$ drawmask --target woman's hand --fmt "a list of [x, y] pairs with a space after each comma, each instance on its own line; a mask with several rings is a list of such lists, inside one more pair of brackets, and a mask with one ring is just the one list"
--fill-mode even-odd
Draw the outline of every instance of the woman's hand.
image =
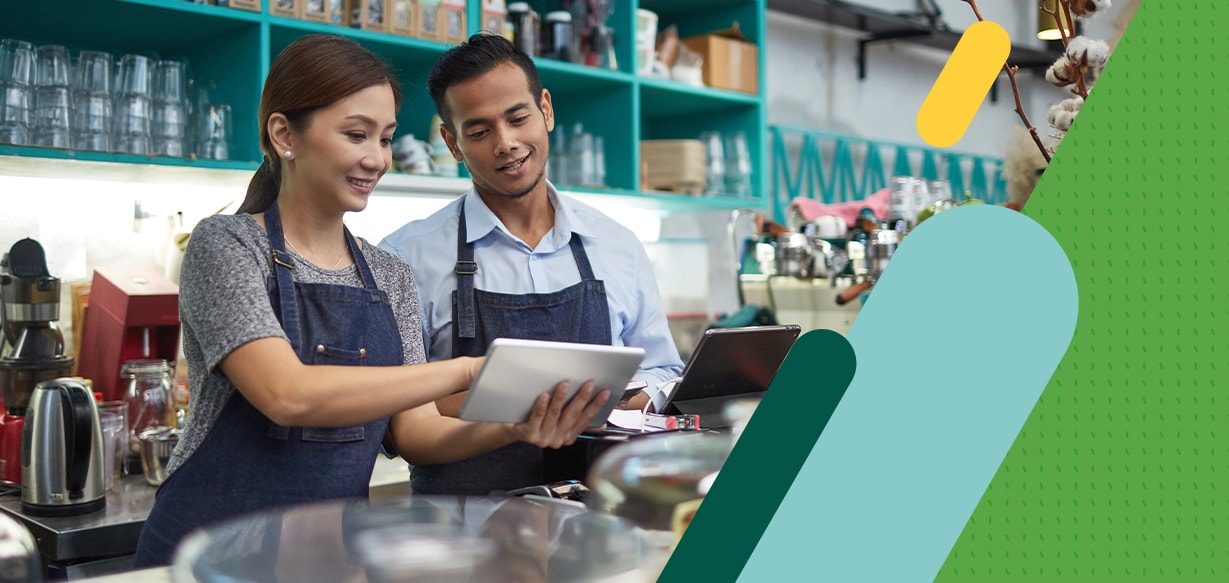
[[567, 382], [559, 382], [551, 392], [540, 395], [535, 402], [529, 418], [526, 422], [513, 425], [513, 432], [517, 439], [544, 448], [558, 448], [573, 444], [577, 438], [591, 423], [593, 417], [600, 411], [610, 395], [609, 390], [593, 392], [593, 383], [589, 381], [582, 385], [580, 390], [571, 400], [567, 399]]

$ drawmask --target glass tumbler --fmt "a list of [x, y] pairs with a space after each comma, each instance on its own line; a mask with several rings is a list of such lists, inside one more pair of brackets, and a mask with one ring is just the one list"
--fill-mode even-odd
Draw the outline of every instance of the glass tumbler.
[[35, 84], [39, 87], [63, 87], [68, 88], [70, 84], [70, 61], [67, 49], [63, 46], [57, 45], [46, 45], [38, 47], [36, 54], [36, 73]]
[[151, 96], [155, 102], [169, 102], [184, 103], [186, 96], [186, 79], [185, 75], [186, 65], [183, 61], [166, 60], [157, 62], [153, 71], [153, 83]]
[[186, 130], [186, 117], [183, 103], [179, 101], [154, 101], [152, 107], [151, 132], [153, 153], [156, 154], [180, 157], [184, 155], [184, 141]]
[[33, 143], [38, 146], [62, 148], [71, 147], [72, 101], [70, 82], [70, 61], [67, 49], [59, 45], [45, 45], [37, 48], [36, 53], [35, 95], [32, 125], [33, 131]]
[[113, 88], [113, 79], [112, 74], [114, 66], [111, 53], [95, 51], [81, 51], [78, 56], [78, 63], [75, 73], [74, 88], [78, 93], [93, 94], [102, 94], [111, 95]]
[[704, 196], [719, 196], [725, 191], [725, 157], [722, 135], [718, 132], [703, 132], [699, 138], [704, 147], [706, 155], [706, 182]]
[[77, 93], [75, 104], [73, 129], [75, 133], [74, 148], [81, 150], [104, 151], [111, 151], [112, 117], [112, 99], [110, 93], [86, 92]]
[[36, 93], [34, 116], [34, 144], [39, 146], [61, 148], [71, 148], [72, 103], [71, 92], [68, 86], [41, 86], [37, 88]]
[[114, 480], [123, 475], [123, 459], [127, 448], [128, 438], [128, 431], [127, 404], [123, 401], [107, 401], [98, 404], [100, 425], [102, 430], [104, 459], [104, 468], [106, 489], [110, 491], [113, 486]]
[[14, 39], [2, 39], [0, 43], [0, 142], [18, 145], [30, 144], [31, 115], [32, 111], [35, 54], [33, 46], [27, 42]]
[[730, 195], [742, 198], [748, 198], [752, 196], [751, 177], [752, 172], [751, 159], [746, 134], [739, 131], [727, 135], [725, 139], [726, 175], [726, 184], [727, 190]]
[[152, 97], [151, 87], [152, 83], [151, 76], [153, 65], [150, 59], [144, 55], [128, 54], [122, 57], [118, 63], [115, 81], [115, 88], [117, 96], [138, 95], [148, 98]]
[[232, 119], [230, 106], [226, 104], [211, 104], [201, 110], [200, 121], [197, 131], [198, 140], [197, 153], [200, 158], [215, 160], [229, 160], [229, 143], [232, 133]]
[[80, 150], [107, 151], [112, 150], [113, 116], [113, 59], [110, 53], [95, 51], [81, 51], [78, 56], [73, 82], [74, 92], [74, 115], [73, 122], [74, 140], [73, 147]]
[[127, 94], [117, 98], [113, 112], [114, 128], [113, 145], [117, 151], [138, 154], [148, 154], [150, 150], [152, 104], [149, 97], [136, 94]]

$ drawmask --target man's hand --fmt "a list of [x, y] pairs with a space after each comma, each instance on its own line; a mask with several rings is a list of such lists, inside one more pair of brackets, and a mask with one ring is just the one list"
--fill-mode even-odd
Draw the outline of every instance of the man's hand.
[[618, 409], [627, 410], [640, 410], [644, 409], [645, 405], [649, 404], [648, 412], [655, 412], [654, 407], [650, 404], [650, 398], [648, 394], [642, 391], [638, 393], [628, 400], [620, 401], [617, 407]]

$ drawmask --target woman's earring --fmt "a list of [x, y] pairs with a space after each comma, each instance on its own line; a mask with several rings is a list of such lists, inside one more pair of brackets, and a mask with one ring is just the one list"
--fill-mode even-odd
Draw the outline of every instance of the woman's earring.
[[284, 153], [284, 157], [289, 160], [290, 159], [291, 159], [293, 155], [291, 150], [286, 150]]

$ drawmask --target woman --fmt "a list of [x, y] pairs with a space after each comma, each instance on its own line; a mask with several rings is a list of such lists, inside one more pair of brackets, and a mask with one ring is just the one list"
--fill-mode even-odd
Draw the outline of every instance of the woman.
[[[180, 309], [194, 407], [137, 547], [136, 568], [169, 563], [177, 544], [190, 530], [216, 521], [277, 506], [337, 498], [366, 496], [374, 461], [389, 424], [389, 417], [467, 388], [480, 365], [480, 357], [425, 363], [418, 301], [410, 268], [388, 253], [352, 236], [343, 224], [343, 213], [362, 211], [375, 184], [391, 165], [391, 144], [402, 93], [388, 65], [353, 41], [334, 35], [310, 35], [293, 42], [271, 64], [259, 111], [261, 149], [265, 155], [237, 215], [206, 218], [194, 231], [182, 262]], [[521, 424], [456, 423], [432, 455], [459, 459], [518, 440], [556, 448], [573, 442], [605, 400], [608, 391], [594, 392], [588, 383], [568, 402], [563, 383], [539, 397], [529, 421]]]

